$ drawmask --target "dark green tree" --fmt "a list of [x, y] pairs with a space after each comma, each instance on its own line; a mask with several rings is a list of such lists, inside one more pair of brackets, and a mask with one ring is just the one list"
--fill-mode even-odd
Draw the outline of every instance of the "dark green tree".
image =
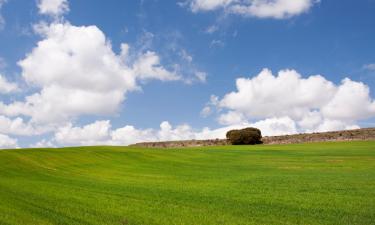
[[261, 142], [262, 137], [261, 132], [259, 129], [250, 127], [248, 128], [247, 128], [239, 130], [231, 130], [227, 132], [226, 136], [229, 141], [232, 145], [249, 145], [262, 144], [262, 140]]

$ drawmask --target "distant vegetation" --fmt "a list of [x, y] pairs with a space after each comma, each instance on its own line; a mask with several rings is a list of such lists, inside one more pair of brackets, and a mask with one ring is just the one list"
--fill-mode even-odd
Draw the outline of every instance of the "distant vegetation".
[[87, 147], [56, 149], [25, 149], [0, 151], [0, 224], [8, 225], [81, 224], [148, 225], [170, 225], [174, 224], [193, 225], [241, 225], [312, 224], [348, 225], [352, 224], [369, 225], [375, 222], [375, 141], [301, 144], [290, 145], [218, 146], [178, 149], [149, 149], [137, 147]]
[[261, 138], [262, 139], [261, 131], [259, 129], [250, 127], [248, 128], [247, 128], [239, 130], [231, 130], [227, 132], [226, 136], [229, 142], [233, 145], [249, 145], [262, 144]]
[[[287, 144], [304, 143], [321, 142], [344, 141], [356, 141], [375, 140], [375, 128], [364, 128], [360, 129], [350, 130], [327, 132], [313, 133], [298, 134], [277, 136], [270, 136], [262, 137], [261, 141], [266, 145], [273, 144]], [[134, 144], [133, 146], [152, 148], [168, 148], [191, 147], [232, 145], [227, 139], [213, 139], [209, 140], [192, 140], [176, 141], [154, 142], [147, 142]]]

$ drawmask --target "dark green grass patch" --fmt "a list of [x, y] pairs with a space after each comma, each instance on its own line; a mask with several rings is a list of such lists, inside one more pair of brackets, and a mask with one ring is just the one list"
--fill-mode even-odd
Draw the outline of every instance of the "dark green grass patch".
[[0, 151], [0, 224], [154, 224], [204, 225], [217, 224], [341, 224], [375, 224], [375, 142], [361, 142], [321, 143], [311, 144], [255, 146], [230, 146], [178, 149], [148, 149], [121, 147], [90, 147], [55, 149], [33, 149]]

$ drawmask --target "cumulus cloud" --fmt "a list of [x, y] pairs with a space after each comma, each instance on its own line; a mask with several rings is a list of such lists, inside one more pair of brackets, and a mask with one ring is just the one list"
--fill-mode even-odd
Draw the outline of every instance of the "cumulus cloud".
[[345, 78], [342, 82], [336, 89], [335, 94], [329, 102], [321, 108], [322, 113], [324, 117], [335, 120], [354, 121], [362, 119], [366, 119], [375, 116], [375, 102], [370, 96], [370, 91], [368, 86], [360, 82], [356, 82], [349, 79], [350, 78]]
[[[49, 25], [42, 23], [35, 27], [37, 31], [43, 38], [31, 52], [22, 60], [18, 62], [22, 70], [22, 76], [27, 84], [41, 90], [26, 97], [24, 101], [20, 101], [9, 104], [0, 103], [0, 112], [9, 116], [23, 115], [31, 118], [31, 122], [41, 124], [66, 122], [81, 115], [107, 115], [116, 113], [120, 105], [124, 100], [127, 92], [139, 89], [137, 81], [153, 79], [165, 81], [181, 79], [178, 75], [165, 69], [160, 63], [160, 58], [155, 52], [149, 51], [140, 55], [131, 65], [127, 60], [129, 49], [127, 44], [121, 44], [121, 53], [117, 54], [113, 52], [111, 44], [100, 29], [95, 26], [75, 26], [68, 23], [53, 23]], [[0, 88], [2, 83], [0, 78]]]
[[17, 84], [15, 83], [9, 82], [4, 76], [0, 74], [0, 93], [3, 94], [7, 94], [18, 91], [19, 89]]
[[55, 140], [59, 143], [63, 143], [69, 145], [79, 144], [80, 145], [97, 145], [102, 143], [108, 140], [111, 126], [109, 121], [97, 121], [93, 123], [82, 127], [73, 127], [72, 123], [60, 128], [59, 128], [55, 135]]
[[[69, 11], [69, 5], [67, 0], [38, 0], [37, 2], [40, 14], [51, 16], [53, 20], [49, 23], [44, 21], [34, 25], [34, 32], [41, 37], [34, 48], [18, 63], [21, 69], [21, 74], [26, 87], [30, 88], [35, 91], [15, 101], [0, 102], [0, 133], [26, 136], [43, 134], [60, 128], [55, 141], [60, 141], [60, 136], [66, 136], [61, 127], [67, 130], [72, 130], [78, 137], [99, 126], [104, 127], [104, 123], [95, 124], [91, 127], [84, 127], [82, 131], [74, 128], [71, 122], [82, 116], [89, 115], [112, 115], [117, 113], [128, 92], [140, 90], [140, 84], [149, 80], [172, 81], [181, 81], [186, 83], [201, 82], [206, 81], [206, 73], [193, 69], [189, 70], [193, 75], [187, 78], [180, 72], [186, 68], [174, 63], [172, 69], [163, 66], [161, 58], [147, 43], [149, 39], [150, 33], [140, 41], [141, 47], [132, 47], [125, 43], [121, 44], [119, 54], [114, 51], [110, 41], [97, 26], [75, 26], [63, 19], [63, 15]], [[19, 90], [18, 85], [9, 81], [0, 75], [0, 94], [12, 93]], [[185, 50], [180, 57], [190, 65], [193, 59]], [[50, 146], [50, 141], [46, 140], [35, 144], [34, 146]], [[112, 134], [119, 136], [123, 130], [127, 131], [131, 127], [127, 127]], [[0, 0], [0, 7], [6, 1]], [[93, 144], [88, 142], [81, 142], [85, 144]], [[77, 143], [73, 139], [71, 143]], [[72, 137], [67, 137], [68, 141]]]
[[0, 134], [0, 149], [9, 149], [18, 148], [17, 140], [10, 137], [6, 135], [2, 134]]
[[190, 7], [193, 12], [206, 11], [210, 11], [219, 9], [223, 9], [227, 13], [236, 14], [248, 17], [266, 18], [283, 19], [292, 17], [306, 12], [316, 3], [320, 1], [316, 0], [190, 0], [188, 2]]
[[41, 133], [45, 132], [45, 130], [41, 128], [36, 128], [30, 124], [25, 122], [22, 118], [19, 117], [12, 119], [5, 116], [0, 115], [0, 133], [5, 134], [9, 134], [23, 136], [28, 136], [37, 135]]
[[54, 17], [59, 17], [68, 12], [69, 12], [69, 5], [68, 0], [38, 0], [38, 6], [37, 4], [40, 14], [48, 15]]
[[294, 70], [281, 70], [277, 75], [273, 75], [270, 70], [264, 69], [258, 75], [251, 78], [238, 78], [236, 81], [237, 90], [226, 94], [223, 98], [217, 100], [216, 105], [220, 110], [230, 110], [220, 115], [218, 119], [222, 124], [236, 124], [245, 121], [249, 121], [266, 120], [270, 118], [283, 118], [287, 117], [295, 122], [298, 131], [323, 131], [344, 129], [348, 129], [358, 127], [355, 122], [375, 116], [375, 102], [370, 96], [370, 90], [365, 84], [345, 78], [341, 83], [337, 85], [320, 75], [316, 75], [305, 78]]
[[223, 125], [229, 125], [242, 123], [247, 120], [246, 119], [244, 115], [242, 113], [234, 111], [230, 111], [226, 113], [220, 115], [218, 119], [218, 122]]

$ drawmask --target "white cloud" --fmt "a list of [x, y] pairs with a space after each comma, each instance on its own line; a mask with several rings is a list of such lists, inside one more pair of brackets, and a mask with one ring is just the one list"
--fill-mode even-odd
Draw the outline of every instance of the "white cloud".
[[206, 106], [201, 110], [200, 115], [205, 118], [206, 117], [208, 117], [212, 112], [212, 110], [210, 106]]
[[95, 121], [97, 122], [81, 127], [73, 127], [72, 123], [58, 129], [55, 135], [55, 139], [58, 143], [62, 143], [68, 145], [76, 145], [74, 144], [83, 145], [99, 145], [104, 142], [108, 140], [111, 126], [109, 121]]
[[137, 81], [141, 80], [156, 79], [166, 81], [179, 79], [178, 75], [165, 69], [160, 63], [159, 57], [156, 53], [149, 51], [141, 55], [131, 64], [127, 61], [129, 46], [125, 44], [121, 45], [122, 52], [118, 54], [114, 53], [111, 45], [101, 30], [94, 26], [74, 26], [68, 23], [53, 23], [49, 25], [41, 23], [35, 28], [43, 38], [26, 58], [18, 62], [22, 70], [22, 76], [27, 83], [41, 90], [26, 97], [24, 101], [14, 102], [8, 105], [0, 104], [0, 112], [9, 116], [23, 115], [30, 117], [32, 123], [48, 124], [65, 122], [82, 115], [106, 115], [116, 113], [120, 105], [124, 100], [127, 92], [139, 89]]
[[260, 18], [266, 18], [283, 19], [292, 17], [307, 12], [315, 3], [320, 2], [317, 0], [191, 0], [189, 5], [193, 12], [204, 11], [210, 11], [219, 9], [223, 9], [227, 13], [237, 14], [245, 16], [255, 17]]
[[193, 59], [193, 58], [185, 49], [181, 49], [179, 53], [179, 54], [183, 60], [187, 61], [188, 63], [192, 63]]
[[144, 54], [141, 55], [138, 60], [134, 63], [133, 68], [134, 71], [137, 76], [141, 79], [158, 79], [163, 81], [180, 80], [181, 78], [180, 76], [173, 72], [171, 72], [167, 70], [160, 65], [160, 59], [158, 55], [156, 53], [148, 51]]
[[95, 121], [97, 122], [80, 127], [73, 127], [71, 123], [59, 129], [55, 134], [54, 138], [60, 145], [126, 145], [139, 142], [150, 141], [184, 140], [190, 139], [194, 139], [198, 137], [193, 131], [191, 127], [187, 125], [180, 125], [174, 128], [167, 121], [161, 122], [159, 130], [151, 129], [137, 129], [134, 127], [129, 125], [113, 130], [111, 129], [111, 125], [109, 121]]
[[255, 127], [261, 130], [263, 135], [266, 136], [282, 135], [289, 134], [293, 134], [298, 133], [296, 124], [292, 119], [288, 117], [283, 117], [277, 118], [273, 117], [275, 118], [270, 118], [263, 120], [261, 120], [250, 125], [251, 127]]
[[1, 14], [0, 15], [0, 31], [4, 29], [5, 23], [5, 21]]
[[357, 121], [375, 116], [375, 102], [370, 96], [370, 90], [365, 84], [353, 81], [347, 78], [343, 80], [341, 84], [337, 85], [327, 80], [322, 76], [316, 75], [304, 78], [294, 70], [281, 70], [277, 75], [273, 75], [270, 70], [265, 69], [256, 76], [251, 78], [238, 78], [236, 81], [237, 90], [227, 94], [215, 104], [222, 110], [230, 110], [226, 113], [222, 113], [219, 117], [219, 121], [223, 124], [234, 124], [241, 123], [251, 120], [266, 120], [270, 118], [283, 118], [287, 117], [294, 121], [299, 132], [325, 131], [330, 130], [348, 129], [356, 126]]
[[207, 78], [207, 73], [200, 71], [195, 71], [195, 79], [200, 82], [203, 83], [205, 83]]
[[219, 101], [219, 106], [240, 112], [251, 118], [263, 118], [276, 117], [288, 115], [294, 118], [300, 118], [310, 109], [319, 108], [328, 103], [332, 98], [336, 91], [334, 84], [323, 77], [319, 75], [311, 76], [307, 78], [302, 78], [300, 74], [293, 70], [282, 70], [275, 77], [270, 70], [265, 69], [256, 76], [252, 78], [238, 78], [236, 81], [237, 90], [227, 94]]
[[363, 69], [371, 71], [375, 71], [375, 63], [370, 63], [372, 64], [367, 64], [363, 66]]
[[213, 40], [212, 40], [210, 44], [210, 48], [220, 47], [224, 47], [225, 43], [223, 41], [219, 40], [215, 40], [217, 39]]
[[18, 148], [17, 140], [10, 137], [6, 135], [2, 134], [0, 134], [0, 149], [9, 149]]
[[39, 13], [55, 17], [59, 17], [68, 12], [69, 12], [69, 5], [68, 0], [38, 0], [38, 3]]
[[297, 132], [295, 122], [286, 116], [281, 118], [272, 118], [256, 122], [257, 123], [246, 123], [227, 126], [216, 129], [204, 128], [200, 130], [196, 130], [187, 124], [178, 125], [174, 127], [167, 121], [162, 122], [159, 129], [138, 129], [133, 126], [127, 125], [121, 128], [115, 129], [111, 129], [111, 125], [109, 121], [99, 121], [80, 127], [75, 127], [69, 124], [61, 128], [55, 133], [54, 140], [59, 144], [64, 146], [85, 145], [127, 145], [142, 142], [167, 141], [212, 139], [221, 138], [225, 138], [227, 131], [234, 129], [238, 129], [251, 126], [260, 128], [264, 136], [284, 134], [292, 134]]
[[335, 94], [331, 100], [325, 105], [321, 108], [322, 114], [327, 118], [336, 120], [353, 121], [369, 118], [375, 116], [375, 102], [370, 96], [370, 91], [368, 86], [360, 82], [351, 81], [349, 78], [345, 78], [342, 82], [338, 87]]
[[212, 25], [208, 27], [207, 28], [205, 31], [206, 33], [211, 34], [216, 33], [214, 32], [218, 31], [219, 27], [216, 25]]
[[[1, 10], [0, 13], [0, 31], [4, 29], [5, 23], [5, 21], [1, 13]], [[0, 0], [0, 11], [2, 8], [3, 4], [4, 4], [8, 1], [6, 0]]]
[[56, 146], [53, 142], [45, 139], [42, 140], [34, 144], [30, 145], [31, 148], [55, 148]]
[[344, 121], [326, 119], [315, 129], [311, 131], [307, 130], [307, 132], [323, 132], [341, 130], [346, 130], [357, 129], [361, 128], [357, 125], [348, 123]]
[[40, 134], [46, 131], [46, 128], [41, 128], [43, 127], [36, 128], [30, 124], [24, 122], [23, 118], [18, 117], [14, 119], [11, 119], [7, 117], [0, 115], [0, 133], [5, 134], [19, 135], [26, 136], [30, 136]]
[[238, 124], [242, 123], [246, 121], [245, 117], [242, 113], [234, 111], [230, 111], [226, 113], [220, 115], [218, 119], [218, 122], [223, 125], [229, 125]]
[[234, 13], [246, 16], [252, 16], [260, 18], [271, 18], [280, 19], [289, 18], [303, 13], [308, 11], [316, 1], [312, 0], [275, 0], [271, 1], [265, 0], [255, 0], [250, 4], [246, 5], [242, 4], [233, 5], [230, 10], [233, 14]]
[[9, 82], [5, 77], [0, 74], [0, 93], [3, 94], [7, 94], [18, 91], [19, 89], [17, 84], [15, 83]]
[[202, 11], [208, 11], [213, 10], [227, 6], [233, 2], [236, 2], [236, 0], [192, 0], [190, 4], [190, 6], [193, 12]]
[[111, 145], [127, 145], [142, 142], [156, 141], [158, 139], [157, 138], [153, 129], [147, 129], [141, 130], [143, 129], [137, 129], [133, 126], [128, 125], [121, 128], [114, 130], [111, 134], [111, 138], [107, 143]]

